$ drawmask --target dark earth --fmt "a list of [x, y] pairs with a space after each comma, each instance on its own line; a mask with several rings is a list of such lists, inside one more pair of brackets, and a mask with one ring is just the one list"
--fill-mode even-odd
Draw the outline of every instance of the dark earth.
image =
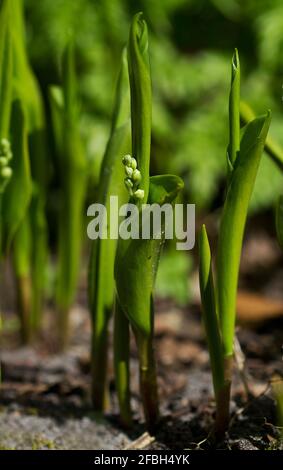
[[[210, 436], [214, 418], [214, 404], [208, 354], [202, 327], [197, 288], [197, 272], [191, 279], [195, 293], [191, 304], [186, 308], [177, 307], [171, 300], [156, 300], [156, 337], [155, 341], [162, 419], [154, 437], [146, 433], [141, 413], [138, 388], [137, 357], [134, 342], [132, 346], [132, 405], [135, 417], [135, 427], [129, 432], [123, 430], [119, 424], [111, 357], [109, 362], [110, 390], [110, 408], [105, 417], [98, 416], [92, 410], [90, 400], [90, 359], [89, 355], [90, 329], [89, 315], [86, 306], [86, 288], [82, 286], [77, 305], [71, 312], [72, 337], [70, 346], [64, 354], [56, 354], [54, 346], [52, 319], [54, 315], [51, 308], [46, 312], [43, 333], [33, 348], [18, 348], [15, 314], [10, 312], [5, 321], [1, 347], [2, 381], [0, 396], [0, 449], [177, 449], [208, 449], [213, 447]], [[241, 346], [237, 346], [236, 363], [232, 396], [230, 428], [225, 440], [216, 446], [220, 449], [244, 450], [271, 449], [283, 449], [282, 428], [278, 426], [272, 382], [276, 383], [282, 380], [283, 310], [283, 260], [275, 241], [264, 233], [258, 231], [247, 238], [243, 254], [239, 304], [239, 323], [237, 327], [237, 337]]]

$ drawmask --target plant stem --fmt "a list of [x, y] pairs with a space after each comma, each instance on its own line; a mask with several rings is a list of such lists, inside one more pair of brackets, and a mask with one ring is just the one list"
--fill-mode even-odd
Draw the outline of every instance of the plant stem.
[[[108, 396], [107, 383], [108, 357], [108, 322], [103, 324], [101, 329], [98, 324], [93, 324], [92, 329], [92, 356], [91, 374], [93, 379], [92, 382], [92, 401], [94, 410], [102, 412], [108, 407], [109, 400]], [[109, 312], [107, 312], [108, 317], [109, 319]]]
[[21, 324], [21, 337], [23, 344], [28, 344], [31, 340], [32, 335], [31, 330], [30, 320], [31, 306], [31, 280], [29, 276], [16, 276], [17, 306]]
[[224, 370], [224, 381], [222, 386], [215, 392], [216, 398], [216, 408], [215, 435], [216, 441], [220, 441], [224, 436], [226, 431], [228, 430], [230, 418], [230, 398], [232, 378], [233, 360], [233, 356], [224, 356], [223, 360]]
[[17, 302], [18, 312], [21, 324], [21, 335], [23, 343], [26, 344], [30, 342], [32, 338], [32, 324], [31, 320], [32, 304], [32, 284], [30, 266], [30, 254], [31, 250], [30, 241], [30, 227], [27, 219], [21, 223], [21, 224], [15, 235], [13, 242], [13, 248], [12, 255], [16, 286]]
[[3, 203], [2, 205], [3, 198], [3, 194], [4, 193], [0, 192], [0, 261], [2, 261], [2, 209]]
[[232, 61], [231, 86], [229, 100], [229, 128], [230, 138], [228, 150], [230, 165], [234, 165], [236, 161], [238, 153], [240, 149], [240, 123], [239, 114], [240, 92], [240, 63], [237, 49], [235, 49]]
[[153, 345], [153, 336], [147, 337], [137, 332], [136, 335], [136, 339], [138, 348], [140, 369], [140, 388], [144, 411], [146, 423], [150, 431], [154, 430], [158, 422], [159, 418], [158, 393], [156, 370], [156, 366]]
[[57, 312], [56, 312], [58, 316], [57, 318], [58, 330], [58, 350], [62, 352], [65, 351], [68, 345], [69, 341], [70, 334], [69, 319], [69, 314], [70, 308], [68, 307], [58, 307]]
[[232, 361], [230, 361], [231, 356], [224, 357], [223, 352], [223, 345], [222, 340], [216, 307], [215, 291], [214, 286], [212, 266], [211, 253], [209, 242], [205, 227], [203, 224], [199, 238], [199, 254], [200, 258], [199, 267], [200, 289], [201, 295], [203, 320], [207, 338], [213, 381], [214, 390], [216, 401], [216, 418], [214, 432], [214, 439], [217, 441], [221, 440], [228, 428], [229, 422], [229, 408], [231, 381], [231, 375]]
[[129, 368], [130, 350], [129, 322], [120, 305], [118, 299], [116, 301], [114, 321], [114, 358], [115, 380], [119, 404], [121, 422], [126, 427], [131, 427], [132, 423], [132, 414], [130, 402], [130, 372]]

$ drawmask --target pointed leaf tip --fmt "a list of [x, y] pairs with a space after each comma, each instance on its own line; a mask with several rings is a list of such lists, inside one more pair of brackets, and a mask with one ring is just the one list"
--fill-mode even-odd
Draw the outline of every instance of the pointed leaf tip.
[[232, 59], [232, 62], [236, 69], [237, 68], [238, 68], [240, 64], [239, 53], [237, 48], [235, 48], [234, 51]]

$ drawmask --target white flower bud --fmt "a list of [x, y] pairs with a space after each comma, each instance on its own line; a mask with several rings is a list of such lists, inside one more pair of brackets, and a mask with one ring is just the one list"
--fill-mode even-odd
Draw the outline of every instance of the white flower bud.
[[13, 155], [11, 151], [12, 150], [8, 150], [6, 154], [6, 159], [7, 157], [8, 162], [12, 159]]
[[1, 150], [5, 153], [10, 151], [10, 143], [7, 139], [3, 138], [2, 140], [1, 138], [0, 146]]
[[132, 177], [133, 182], [138, 183], [141, 181], [141, 174], [139, 170], [137, 169], [136, 168], [133, 172]]
[[134, 194], [135, 198], [138, 199], [142, 200], [144, 197], [144, 190], [140, 189], [139, 189], [135, 191]]
[[126, 177], [124, 181], [126, 185], [126, 186], [130, 188], [133, 188], [133, 181], [132, 183], [131, 179], [127, 178]]
[[129, 166], [130, 167], [131, 165], [132, 157], [128, 154], [124, 156], [122, 160], [122, 162], [125, 166]]
[[12, 170], [11, 168], [7, 166], [8, 167], [3, 168], [0, 173], [2, 178], [5, 179], [10, 179], [12, 175]]
[[133, 169], [131, 167], [127, 166], [125, 168], [125, 172], [127, 176], [127, 177], [132, 178], [133, 173]]
[[125, 178], [124, 183], [131, 197], [133, 194], [133, 185], [132, 181], [129, 178]]
[[8, 159], [7, 158], [3, 156], [4, 157], [0, 157], [0, 168], [3, 167], [7, 166], [8, 163]]
[[132, 157], [131, 160], [131, 168], [134, 170], [136, 170], [137, 166], [137, 162], [135, 158]]

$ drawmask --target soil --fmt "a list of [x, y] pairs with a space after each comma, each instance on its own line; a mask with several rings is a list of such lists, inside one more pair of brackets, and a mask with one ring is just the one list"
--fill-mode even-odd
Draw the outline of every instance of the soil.
[[[81, 305], [86, 305], [85, 292], [81, 293], [79, 303], [71, 312], [72, 336], [70, 346], [64, 354], [55, 353], [52, 333], [54, 329], [50, 320], [55, 314], [51, 311], [46, 311], [44, 332], [33, 348], [19, 348], [13, 312], [7, 318], [1, 345], [2, 382], [0, 393], [0, 449], [124, 449], [128, 448], [149, 449], [210, 449], [213, 445], [209, 437], [214, 421], [214, 404], [208, 354], [203, 331], [197, 289], [191, 305], [182, 309], [169, 300], [156, 302], [156, 336], [155, 340], [162, 419], [154, 437], [147, 435], [142, 416], [138, 390], [137, 357], [134, 342], [132, 346], [131, 374], [132, 384], [132, 404], [135, 420], [134, 428], [129, 432], [122, 429], [119, 423], [118, 409], [116, 400], [111, 356], [109, 362], [110, 408], [104, 418], [93, 412], [90, 401], [90, 358], [89, 354], [90, 324], [88, 310]], [[267, 245], [270, 239], [266, 238], [265, 242], [261, 241], [263, 252], [270, 262], [274, 283], [270, 280], [256, 284], [255, 279], [259, 274], [258, 257], [252, 260], [252, 249], [242, 266], [242, 291], [240, 323], [237, 328], [237, 337], [242, 348], [237, 347], [237, 361], [240, 367], [235, 367], [232, 394], [230, 430], [224, 441], [218, 444], [219, 449], [253, 450], [262, 449], [283, 449], [282, 429], [277, 426], [276, 408], [271, 381], [282, 379], [283, 310], [279, 311], [278, 302], [282, 302], [280, 276], [282, 261]], [[272, 299], [265, 318], [261, 310], [258, 321], [248, 316], [254, 305], [246, 291], [253, 285], [252, 296], [258, 296], [255, 304], [260, 308], [262, 298], [268, 304], [268, 296], [272, 291]], [[276, 308], [271, 308], [275, 298]]]
[[[0, 449], [124, 449], [131, 445], [146, 431], [139, 412], [140, 408], [138, 393], [137, 360], [134, 344], [132, 348], [132, 405], [135, 412], [135, 427], [130, 433], [126, 433], [119, 425], [112, 370], [110, 370], [111, 412], [103, 418], [93, 413], [89, 399], [90, 379], [90, 366], [88, 348], [90, 331], [87, 311], [77, 307], [72, 313], [72, 323], [76, 324], [77, 316], [82, 319], [73, 337], [71, 346], [65, 354], [50, 354], [49, 345], [44, 339], [33, 348], [3, 349], [1, 356], [3, 381], [0, 394]], [[198, 308], [180, 309], [167, 302], [158, 302], [156, 321], [156, 347], [162, 419], [153, 442], [149, 437], [142, 441], [142, 449], [188, 449], [199, 448], [206, 449], [211, 446], [208, 435], [213, 424], [214, 406], [208, 354], [206, 350]], [[238, 337], [246, 357], [245, 374], [251, 396], [246, 395], [241, 375], [236, 368], [232, 396], [232, 418], [229, 436], [219, 447], [226, 449], [258, 449], [283, 448], [279, 429], [276, 425], [276, 408], [269, 381], [274, 375], [282, 373], [281, 347], [283, 338], [283, 319], [279, 318], [252, 329], [238, 328]]]

